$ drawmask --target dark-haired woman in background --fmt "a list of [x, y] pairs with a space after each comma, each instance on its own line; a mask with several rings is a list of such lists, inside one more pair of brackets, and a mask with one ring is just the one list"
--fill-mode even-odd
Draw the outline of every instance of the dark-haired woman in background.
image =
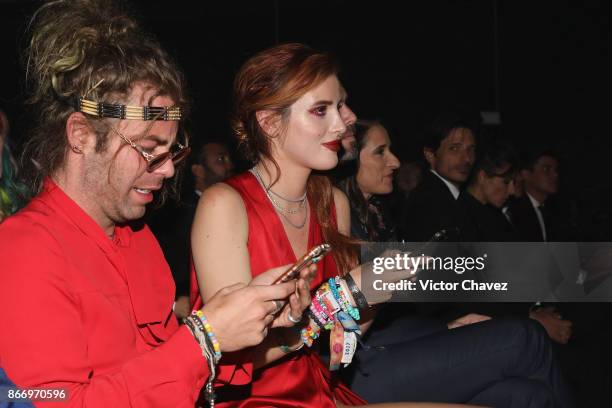
[[360, 240], [381, 242], [396, 240], [395, 225], [381, 197], [393, 191], [393, 175], [395, 170], [399, 168], [400, 162], [390, 149], [391, 143], [387, 130], [378, 122], [358, 120], [355, 125], [355, 147], [357, 155], [356, 159], [350, 164], [356, 167], [352, 176], [340, 181], [339, 186], [348, 196], [351, 209], [351, 236]]

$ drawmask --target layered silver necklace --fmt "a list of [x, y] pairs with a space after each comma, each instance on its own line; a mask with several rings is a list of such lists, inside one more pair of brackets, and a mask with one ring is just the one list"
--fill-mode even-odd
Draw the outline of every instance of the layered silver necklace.
[[[304, 218], [301, 223], [295, 224], [289, 217], [289, 216], [297, 213], [306, 207], [307, 201], [306, 191], [300, 198], [292, 199], [286, 198], [272, 191], [271, 188], [266, 186], [261, 175], [256, 167], [254, 167], [249, 170], [256, 178], [261, 185], [268, 198], [280, 215], [292, 226], [297, 229], [300, 229], [304, 227], [307, 221], [308, 211], [305, 211]], [[276, 197], [284, 201], [291, 203], [299, 203], [299, 206], [295, 209], [288, 209], [282, 206], [274, 197]]]

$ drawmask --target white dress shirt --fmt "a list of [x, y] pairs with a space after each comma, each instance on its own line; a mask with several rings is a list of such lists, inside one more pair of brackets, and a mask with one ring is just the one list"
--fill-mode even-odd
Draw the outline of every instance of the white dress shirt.
[[450, 182], [440, 175], [434, 170], [430, 169], [431, 172], [443, 181], [450, 191], [453, 196], [455, 200], [457, 199], [460, 193], [460, 192], [457, 186]]

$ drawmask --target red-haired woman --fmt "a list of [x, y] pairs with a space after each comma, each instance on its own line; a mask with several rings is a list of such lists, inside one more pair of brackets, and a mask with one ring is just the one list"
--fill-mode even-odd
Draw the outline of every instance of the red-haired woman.
[[[336, 166], [341, 137], [355, 116], [345, 104], [345, 93], [337, 77], [337, 67], [329, 55], [317, 52], [301, 44], [285, 44], [262, 52], [250, 59], [238, 73], [234, 88], [235, 106], [234, 129], [240, 140], [247, 156], [256, 164], [250, 171], [207, 189], [199, 202], [192, 231], [192, 251], [202, 299], [206, 302], [219, 288], [239, 282], [247, 282], [270, 267], [294, 262], [312, 246], [325, 242], [332, 244], [335, 252], [318, 263], [318, 275], [311, 284], [313, 289], [339, 274], [344, 276], [356, 263], [355, 243], [348, 237], [350, 229], [349, 205], [345, 196], [332, 186], [326, 177], [313, 175], [313, 170], [326, 170]], [[300, 332], [294, 329], [282, 330], [273, 329], [261, 345], [247, 352], [232, 356], [237, 363], [233, 369], [239, 372], [254, 370], [251, 383], [243, 388], [233, 386], [220, 389], [221, 400], [232, 406], [331, 407], [367, 403], [335, 379], [313, 350], [303, 346]], [[293, 316], [286, 306], [280, 317], [293, 321], [302, 320], [302, 316]], [[407, 404], [414, 407], [443, 406], [435, 404]], [[353, 271], [355, 281], [359, 282], [359, 272]]]

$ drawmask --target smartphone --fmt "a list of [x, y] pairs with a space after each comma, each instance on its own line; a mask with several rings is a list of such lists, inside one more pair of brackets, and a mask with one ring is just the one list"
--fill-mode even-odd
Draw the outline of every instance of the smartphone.
[[299, 276], [301, 270], [307, 267], [313, 263], [317, 263], [321, 259], [328, 253], [330, 252], [332, 248], [330, 244], [325, 243], [319, 245], [315, 247], [310, 250], [303, 256], [292, 266], [273, 282], [273, 284], [277, 284], [286, 282], [295, 279]]

